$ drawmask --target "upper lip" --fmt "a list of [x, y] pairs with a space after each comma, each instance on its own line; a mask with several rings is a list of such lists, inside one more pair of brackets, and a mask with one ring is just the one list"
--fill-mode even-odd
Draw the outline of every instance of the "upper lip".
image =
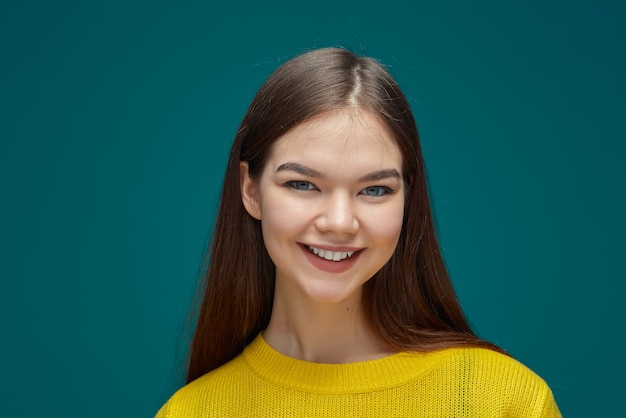
[[327, 251], [338, 252], [355, 252], [363, 249], [363, 247], [338, 246], [319, 244], [302, 243], [302, 245], [313, 247]]

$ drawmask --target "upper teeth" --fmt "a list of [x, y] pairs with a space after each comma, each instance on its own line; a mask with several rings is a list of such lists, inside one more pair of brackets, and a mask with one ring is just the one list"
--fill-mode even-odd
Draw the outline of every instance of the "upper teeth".
[[315, 254], [327, 260], [336, 261], [340, 261], [348, 257], [351, 257], [354, 253], [354, 251], [344, 252], [336, 252], [325, 250], [310, 246], [307, 246], [309, 250]]

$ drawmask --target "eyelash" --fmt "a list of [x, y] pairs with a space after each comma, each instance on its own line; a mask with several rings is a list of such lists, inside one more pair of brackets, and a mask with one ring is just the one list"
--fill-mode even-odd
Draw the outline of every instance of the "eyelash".
[[[299, 181], [289, 181], [285, 183], [285, 186], [289, 187], [295, 190], [317, 190], [317, 188], [310, 182], [301, 180]], [[298, 187], [300, 186], [305, 186], [303, 187]]]
[[[389, 187], [385, 186], [370, 186], [361, 190], [359, 194], [372, 197], [378, 197], [391, 194], [395, 191]], [[302, 180], [297, 181], [287, 181], [284, 185], [298, 191], [318, 190], [311, 182]], [[367, 193], [373, 191], [375, 193]]]
[[[371, 186], [365, 188], [360, 192], [367, 196], [378, 197], [390, 194], [394, 192], [394, 190], [389, 187], [385, 186]], [[371, 190], [376, 190], [380, 192], [378, 193], [371, 194], [365, 192], [369, 191], [373, 191]]]

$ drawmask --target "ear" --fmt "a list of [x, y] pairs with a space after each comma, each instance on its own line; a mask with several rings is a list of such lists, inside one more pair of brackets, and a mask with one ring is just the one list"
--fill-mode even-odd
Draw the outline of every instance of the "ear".
[[247, 212], [254, 218], [261, 221], [261, 213], [257, 185], [249, 176], [249, 167], [248, 162], [242, 161], [240, 164], [240, 186], [242, 201]]

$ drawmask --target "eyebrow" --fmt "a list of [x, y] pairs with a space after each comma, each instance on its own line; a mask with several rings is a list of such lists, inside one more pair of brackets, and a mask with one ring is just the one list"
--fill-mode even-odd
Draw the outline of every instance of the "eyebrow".
[[[292, 171], [305, 176], [315, 178], [323, 178], [324, 176], [319, 172], [309, 167], [297, 163], [289, 162], [280, 165], [276, 170], [276, 172], [285, 171]], [[364, 175], [357, 180], [361, 182], [375, 181], [390, 178], [401, 179], [401, 174], [395, 169], [383, 169]]]
[[359, 181], [362, 182], [376, 181], [388, 178], [395, 178], [399, 180], [401, 179], [400, 173], [395, 169], [384, 169], [382, 170], [376, 171], [365, 175], [359, 178]]
[[280, 165], [276, 170], [276, 172], [285, 171], [289, 170], [308, 177], [319, 178], [325, 177], [321, 173], [313, 169], [297, 163], [289, 162]]

